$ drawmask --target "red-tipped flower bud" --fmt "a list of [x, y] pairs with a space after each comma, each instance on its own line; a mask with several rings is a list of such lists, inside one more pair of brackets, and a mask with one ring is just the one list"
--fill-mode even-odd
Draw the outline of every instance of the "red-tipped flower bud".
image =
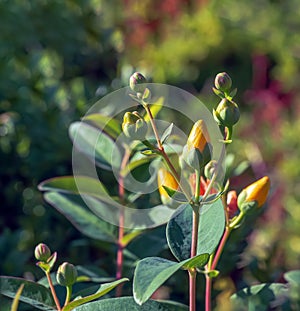
[[241, 211], [246, 212], [250, 209], [251, 209], [255, 207], [260, 208], [265, 202], [267, 198], [269, 192], [270, 186], [270, 180], [268, 176], [266, 176], [262, 178], [253, 183], [244, 189], [242, 191], [239, 195], [238, 198], [238, 206]]
[[132, 112], [134, 113], [128, 112], [126, 112], [123, 118], [122, 128], [125, 135], [126, 136], [134, 140], [144, 140], [147, 133], [148, 127], [147, 123], [144, 120], [138, 113], [137, 111]]
[[231, 190], [233, 191], [229, 191], [227, 195], [227, 210], [229, 218], [232, 218], [236, 213], [238, 209], [237, 200], [237, 194], [235, 190]]
[[198, 170], [208, 163], [211, 158], [210, 146], [209, 141], [210, 143], [210, 138], [208, 132], [205, 122], [202, 120], [198, 120], [193, 126], [188, 138], [186, 146], [184, 147], [182, 157], [185, 162], [191, 167]]
[[65, 262], [59, 266], [56, 276], [57, 281], [60, 285], [65, 286], [71, 286], [76, 282], [77, 276], [77, 270], [75, 266], [74, 265], [67, 262]]
[[179, 186], [176, 180], [172, 174], [167, 170], [164, 168], [160, 168], [158, 171], [157, 180], [158, 184], [158, 188], [160, 195], [162, 203], [166, 205], [170, 203], [171, 201], [171, 199], [167, 192], [164, 188], [163, 186], [165, 186], [176, 191], [177, 189], [178, 191]]
[[229, 100], [225, 98], [223, 98], [217, 107], [216, 110], [213, 110], [213, 114], [215, 119], [218, 124], [228, 127], [232, 127], [233, 125], [237, 123], [240, 117], [240, 113], [238, 105], [231, 100]]
[[51, 256], [51, 252], [49, 248], [46, 244], [42, 243], [41, 243], [36, 246], [34, 253], [36, 259], [43, 262], [47, 262], [47, 261], [50, 257]]
[[229, 92], [231, 88], [232, 84], [232, 81], [230, 77], [226, 72], [222, 72], [222, 73], [217, 74], [215, 78], [215, 85], [216, 89], [217, 89], [224, 92]]
[[146, 78], [140, 73], [138, 72], [134, 72], [136, 73], [132, 74], [129, 80], [129, 85], [132, 90], [137, 93], [142, 93], [145, 91], [146, 87], [145, 83], [147, 82]]

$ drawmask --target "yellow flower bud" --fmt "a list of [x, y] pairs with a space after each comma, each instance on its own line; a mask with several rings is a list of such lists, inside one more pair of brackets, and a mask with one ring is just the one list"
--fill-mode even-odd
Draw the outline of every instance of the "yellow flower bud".
[[206, 125], [204, 121], [202, 120], [198, 120], [193, 126], [193, 127], [189, 135], [187, 142], [187, 147], [189, 151], [193, 148], [194, 148], [198, 149], [201, 153], [203, 152], [206, 145], [210, 140], [210, 139]]
[[164, 186], [165, 186], [174, 190], [178, 190], [179, 186], [176, 180], [172, 174], [167, 170], [164, 168], [160, 168], [158, 171], [157, 179], [158, 183], [158, 189], [161, 197], [161, 201], [165, 204], [169, 203], [171, 198], [169, 196], [167, 192], [163, 187]]
[[202, 120], [198, 120], [193, 126], [188, 138], [187, 143], [183, 149], [182, 159], [192, 168], [198, 170], [200, 169], [210, 161], [211, 157], [211, 149], [210, 151], [211, 145], [209, 144], [210, 138], [205, 122]]
[[255, 202], [256, 207], [260, 207], [266, 202], [270, 187], [270, 180], [268, 176], [266, 176], [258, 180], [242, 190], [243, 191], [239, 194], [238, 201], [238, 205], [241, 210], [244, 210], [246, 206], [254, 202]]

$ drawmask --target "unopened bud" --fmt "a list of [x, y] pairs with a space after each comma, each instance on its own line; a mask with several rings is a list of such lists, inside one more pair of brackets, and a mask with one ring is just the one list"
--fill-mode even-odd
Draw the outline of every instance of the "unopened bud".
[[219, 174], [220, 173], [219, 171], [220, 169], [217, 161], [216, 160], [212, 160], [205, 166], [204, 170], [204, 174], [206, 178], [210, 180], [215, 174]]
[[230, 77], [226, 72], [222, 72], [222, 73], [217, 74], [215, 78], [215, 87], [219, 90], [225, 92], [229, 92], [231, 88], [232, 84], [232, 81]]
[[140, 73], [138, 72], [134, 72], [136, 73], [132, 74], [129, 80], [129, 85], [132, 90], [137, 93], [142, 93], [145, 91], [146, 87], [145, 83], [147, 82], [146, 78]]
[[266, 176], [262, 178], [253, 183], [244, 189], [242, 191], [239, 195], [238, 198], [238, 206], [241, 211], [246, 212], [250, 209], [256, 208], [260, 208], [265, 202], [267, 198], [269, 192], [270, 186], [270, 180], [268, 176]]
[[65, 262], [59, 266], [56, 276], [57, 281], [60, 285], [65, 286], [71, 286], [76, 282], [77, 276], [77, 270], [75, 266], [74, 265], [67, 262]]
[[167, 170], [164, 168], [160, 168], [158, 171], [157, 180], [158, 184], [158, 188], [160, 195], [162, 203], [166, 205], [170, 203], [171, 201], [171, 199], [169, 195], [163, 186], [165, 186], [176, 191], [177, 189], [178, 191], [179, 186], [176, 180], [172, 174]]
[[228, 127], [232, 127], [233, 125], [237, 123], [240, 117], [240, 113], [238, 105], [232, 101], [225, 98], [223, 98], [217, 107], [216, 110], [213, 110], [214, 117], [217, 123], [224, 126]]
[[41, 243], [36, 246], [34, 253], [36, 259], [43, 262], [47, 262], [47, 261], [50, 257], [51, 256], [51, 252], [49, 248], [46, 244], [42, 243]]
[[206, 164], [208, 163], [211, 158], [211, 149], [210, 151], [211, 146], [209, 143], [210, 139], [206, 125], [203, 120], [198, 120], [193, 126], [188, 138], [187, 143], [183, 149], [182, 157], [187, 164], [194, 169], [198, 170]]
[[229, 218], [231, 218], [235, 215], [238, 210], [237, 199], [237, 194], [235, 190], [232, 190], [228, 192], [227, 197], [227, 210]]
[[130, 112], [126, 112], [123, 118], [122, 128], [125, 135], [126, 136], [134, 140], [144, 140], [147, 133], [148, 127], [147, 123], [144, 120], [136, 111], [132, 113]]

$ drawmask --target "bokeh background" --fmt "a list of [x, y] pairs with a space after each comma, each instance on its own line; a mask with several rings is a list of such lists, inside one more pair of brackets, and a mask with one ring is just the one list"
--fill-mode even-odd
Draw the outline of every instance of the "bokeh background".
[[[38, 0], [34, 1], [0, 0], [0, 264], [0, 274], [35, 277], [32, 249], [42, 240], [59, 252], [60, 256], [78, 264], [95, 263], [111, 246], [83, 237], [64, 217], [45, 204], [37, 187], [38, 183], [50, 177], [71, 174], [72, 145], [68, 136], [68, 127], [71, 122], [79, 119], [99, 97], [127, 85], [129, 76], [138, 69], [153, 81], [178, 86], [196, 95], [211, 109], [217, 105], [218, 100], [211, 90], [214, 77], [219, 71], [229, 72], [238, 91], [237, 100], [243, 116], [235, 129], [235, 142], [229, 149], [233, 166], [243, 163], [243, 174], [233, 178], [231, 187], [238, 190], [259, 177], [268, 174], [272, 181], [272, 193], [263, 214], [255, 221], [248, 224], [250, 234], [246, 240], [240, 242], [238, 256], [224, 255], [223, 266], [229, 271], [216, 285], [220, 302], [231, 282], [242, 285], [258, 282], [282, 281], [282, 272], [300, 268], [300, 139], [300, 2], [296, 0], [211, 1], [207, 0], [101, 0]], [[107, 266], [108, 274], [115, 269], [111, 266]]]

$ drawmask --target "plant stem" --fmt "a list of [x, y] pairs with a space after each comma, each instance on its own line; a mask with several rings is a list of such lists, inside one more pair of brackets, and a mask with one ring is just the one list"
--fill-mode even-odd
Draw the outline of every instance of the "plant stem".
[[152, 128], [154, 132], [155, 137], [157, 141], [158, 147], [160, 151], [164, 150], [164, 148], [161, 142], [156, 125], [154, 121], [154, 119], [150, 108], [148, 104], [143, 104], [144, 107], [149, 117]]
[[196, 311], [196, 279], [197, 273], [195, 269], [193, 268], [189, 270], [189, 311]]
[[51, 293], [53, 297], [54, 301], [58, 311], [61, 311], [61, 307], [57, 296], [51, 279], [50, 272], [46, 272], [46, 276], [50, 287]]
[[205, 276], [206, 280], [206, 284], [205, 297], [205, 311], [211, 311], [211, 294], [212, 282], [212, 278], [206, 274]]
[[148, 104], [143, 103], [143, 107], [144, 107], [149, 117], [152, 128], [157, 142], [159, 152], [165, 161], [172, 174], [179, 186], [182, 191], [189, 202], [191, 201], [191, 198], [188, 191], [187, 190], [180, 180], [180, 177], [165, 151], [159, 136], [158, 130], [155, 123], [151, 110]]
[[65, 306], [70, 302], [72, 293], [72, 286], [67, 286], [66, 289], [66, 297], [64, 306]]
[[[191, 250], [190, 257], [192, 258], [196, 256], [197, 254], [198, 235], [199, 225], [200, 214], [199, 213], [199, 205], [194, 205], [193, 208], [193, 218], [192, 233]], [[196, 282], [197, 272], [195, 268], [193, 268], [189, 270], [189, 310], [191, 311], [195, 311], [196, 309]], [[199, 171], [195, 169], [196, 176], [195, 199], [195, 204], [199, 203], [200, 195], [200, 180], [201, 176]]]
[[[117, 260], [116, 279], [118, 279], [122, 278], [123, 262], [123, 253], [124, 247], [122, 242], [124, 235], [124, 213], [125, 195], [124, 182], [124, 178], [123, 174], [120, 174], [119, 179], [119, 196], [120, 202], [122, 206], [120, 209], [119, 221], [118, 244], [117, 256]], [[125, 152], [122, 161], [120, 171], [122, 172], [125, 168], [128, 162], [130, 155], [130, 150], [126, 145], [125, 150]], [[116, 289], [116, 296], [119, 297], [122, 295], [122, 286], [118, 286]]]

